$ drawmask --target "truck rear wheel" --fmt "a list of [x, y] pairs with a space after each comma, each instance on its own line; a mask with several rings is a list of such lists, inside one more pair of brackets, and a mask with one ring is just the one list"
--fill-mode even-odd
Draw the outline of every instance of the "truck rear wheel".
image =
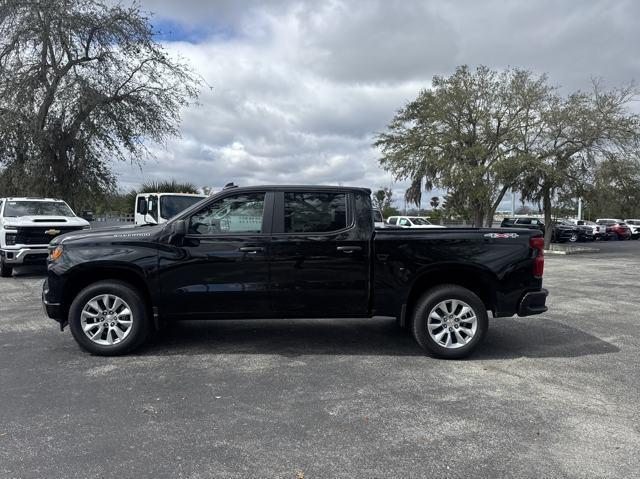
[[412, 323], [412, 331], [415, 339], [421, 347], [437, 357], [456, 359], [469, 356], [482, 340], [488, 328], [488, 319], [486, 307], [480, 298], [470, 290], [456, 285], [441, 285], [427, 291], [418, 301], [414, 309]]
[[101, 281], [84, 288], [75, 298], [70, 308], [69, 315], [69, 325], [74, 338], [81, 347], [92, 354], [107, 356], [112, 356], [126, 354], [136, 348], [146, 339], [149, 329], [149, 324], [147, 308], [144, 301], [138, 291], [132, 286], [124, 282], [116, 281]]
[[3, 258], [0, 258], [0, 277], [12, 277], [13, 267], [6, 264]]

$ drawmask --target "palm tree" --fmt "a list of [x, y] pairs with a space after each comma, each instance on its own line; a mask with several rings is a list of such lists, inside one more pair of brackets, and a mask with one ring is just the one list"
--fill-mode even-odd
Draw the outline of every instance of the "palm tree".
[[136, 193], [184, 193], [195, 194], [199, 193], [198, 187], [194, 184], [189, 182], [180, 183], [174, 179], [169, 180], [151, 181], [143, 183]]
[[179, 193], [198, 194], [199, 192], [198, 188], [195, 184], [188, 182], [179, 182], [174, 179], [169, 180], [149, 181], [144, 183], [137, 189], [130, 190], [126, 195], [127, 212], [133, 213], [133, 211], [137, 195], [141, 193]]

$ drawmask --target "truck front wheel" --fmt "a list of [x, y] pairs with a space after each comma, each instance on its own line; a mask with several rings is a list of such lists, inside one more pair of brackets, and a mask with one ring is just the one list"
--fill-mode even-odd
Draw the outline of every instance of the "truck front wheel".
[[145, 340], [149, 330], [149, 324], [147, 308], [140, 294], [133, 286], [121, 281], [101, 281], [88, 286], [78, 293], [70, 307], [69, 316], [69, 325], [74, 338], [81, 347], [92, 354], [107, 356], [113, 356], [125, 354], [136, 348]]
[[13, 268], [13, 267], [6, 264], [3, 258], [0, 258], [0, 276], [5, 278], [10, 277], [12, 276]]
[[421, 347], [437, 357], [456, 359], [468, 356], [482, 340], [488, 328], [488, 319], [486, 307], [480, 298], [470, 290], [456, 285], [440, 285], [429, 290], [419, 299], [415, 306], [412, 321], [412, 331], [415, 339]]

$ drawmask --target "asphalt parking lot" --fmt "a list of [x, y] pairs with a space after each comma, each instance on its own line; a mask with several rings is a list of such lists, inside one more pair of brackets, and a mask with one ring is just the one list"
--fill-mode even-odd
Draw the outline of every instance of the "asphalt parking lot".
[[43, 314], [39, 299], [43, 270], [36, 268], [18, 270], [13, 278], [0, 280], [0, 477], [5, 478], [281, 478], [500, 477], [523, 478], [634, 478], [640, 476], [640, 349], [640, 241], [605, 243], [600, 254], [547, 257], [545, 285], [550, 291], [549, 312], [536, 318], [493, 319], [487, 339], [473, 359], [446, 362], [428, 357], [389, 320], [344, 320], [184, 322], [164, 331], [136, 355], [117, 358], [94, 357], [80, 351], [66, 329], [63, 333]]

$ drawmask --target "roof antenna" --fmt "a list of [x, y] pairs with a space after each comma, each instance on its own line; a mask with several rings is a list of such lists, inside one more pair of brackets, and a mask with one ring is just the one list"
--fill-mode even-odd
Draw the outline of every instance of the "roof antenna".
[[230, 189], [230, 188], [234, 188], [239, 187], [232, 182], [225, 184], [225, 187], [224, 185], [223, 190]]

